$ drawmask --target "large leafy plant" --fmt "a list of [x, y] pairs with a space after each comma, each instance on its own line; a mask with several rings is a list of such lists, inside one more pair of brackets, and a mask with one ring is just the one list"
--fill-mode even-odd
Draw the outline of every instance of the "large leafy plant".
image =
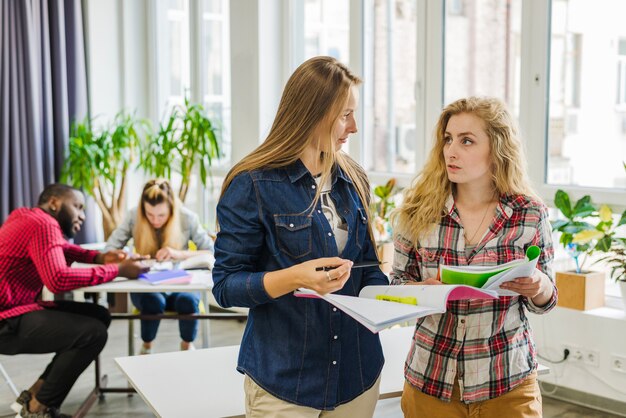
[[173, 172], [178, 172], [181, 178], [181, 182], [178, 194], [180, 199], [184, 201], [189, 189], [189, 184], [194, 168], [198, 166], [201, 182], [205, 186], [210, 174], [210, 169], [215, 159], [220, 158], [219, 135], [219, 130], [214, 122], [207, 116], [203, 106], [196, 104], [192, 104], [186, 99], [183, 106], [176, 105], [172, 108], [165, 122], [159, 125], [159, 129], [142, 148], [141, 152], [140, 165], [146, 172], [157, 177], [163, 177], [171, 180]]
[[98, 127], [94, 127], [94, 120], [88, 118], [73, 123], [70, 130], [69, 151], [62, 170], [61, 180], [83, 190], [94, 198], [102, 213], [104, 234], [106, 239], [122, 220], [125, 200], [125, 195], [129, 170], [133, 167], [136, 155], [142, 138], [148, 134], [149, 126], [147, 122], [130, 114], [119, 112], [111, 124]]
[[[565, 219], [555, 220], [552, 225], [553, 230], [561, 233], [560, 242], [574, 259], [576, 264], [576, 272], [580, 273], [586, 261], [587, 257], [596, 251], [608, 253], [613, 245], [626, 242], [626, 239], [618, 237], [616, 229], [622, 225], [626, 224], [626, 211], [623, 212], [618, 222], [614, 223], [613, 213], [610, 207], [606, 205], [602, 205], [598, 208], [593, 204], [589, 195], [584, 196], [572, 205], [569, 195], [564, 190], [557, 190], [555, 197], [555, 204]], [[582, 262], [578, 262], [581, 255], [585, 256]]]

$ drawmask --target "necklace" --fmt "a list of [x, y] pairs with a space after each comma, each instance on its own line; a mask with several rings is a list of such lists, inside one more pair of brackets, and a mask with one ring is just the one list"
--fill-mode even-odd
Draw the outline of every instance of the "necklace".
[[468, 239], [467, 235], [464, 229], [464, 235], [466, 244], [471, 244], [469, 245], [475, 244], [474, 242], [474, 238], [475, 238], [479, 230], [480, 230], [488, 212], [492, 204], [491, 201], [487, 206], [480, 223], [474, 232], [474, 233], [470, 239]]

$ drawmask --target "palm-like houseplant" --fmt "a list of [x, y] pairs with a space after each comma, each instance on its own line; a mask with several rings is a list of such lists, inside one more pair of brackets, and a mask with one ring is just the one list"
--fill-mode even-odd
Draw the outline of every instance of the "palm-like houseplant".
[[116, 115], [113, 123], [109, 126], [94, 128], [93, 119], [87, 119], [72, 123], [69, 141], [69, 151], [62, 172], [61, 180], [83, 190], [94, 198], [102, 213], [104, 235], [106, 240], [122, 219], [125, 199], [128, 172], [133, 167], [135, 158], [142, 138], [148, 131], [149, 127], [146, 121], [137, 118], [133, 115], [121, 112]]
[[146, 142], [141, 151], [140, 166], [148, 173], [157, 177], [163, 177], [171, 180], [173, 172], [178, 172], [182, 178], [178, 194], [180, 199], [184, 201], [188, 192], [192, 173], [196, 165], [199, 167], [200, 180], [205, 187], [207, 179], [210, 175], [210, 169], [215, 159], [220, 158], [219, 135], [219, 130], [211, 119], [207, 115], [202, 105], [192, 104], [186, 99], [183, 106], [176, 105], [172, 108], [166, 122], [161, 124], [157, 133]]

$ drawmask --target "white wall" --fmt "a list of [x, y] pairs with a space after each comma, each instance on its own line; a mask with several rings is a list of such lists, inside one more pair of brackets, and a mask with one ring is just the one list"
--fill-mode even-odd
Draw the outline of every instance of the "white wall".
[[619, 401], [626, 402], [626, 373], [621, 373], [611, 370], [611, 356], [616, 355], [626, 358], [626, 313], [622, 310], [603, 308], [584, 312], [557, 307], [546, 315], [528, 314], [533, 330], [538, 353], [553, 360], [562, 359], [564, 345], [577, 347], [585, 354], [592, 353], [598, 356], [598, 367], [593, 366], [582, 360], [577, 360], [571, 355], [565, 363], [555, 365], [539, 360], [551, 368], [550, 375], [542, 376], [540, 380], [556, 384], [568, 388]]

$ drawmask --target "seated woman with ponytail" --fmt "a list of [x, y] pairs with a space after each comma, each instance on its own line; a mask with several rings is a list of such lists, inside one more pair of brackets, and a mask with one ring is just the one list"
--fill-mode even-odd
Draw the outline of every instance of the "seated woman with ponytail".
[[[123, 222], [109, 237], [104, 251], [123, 248], [132, 237], [135, 253], [148, 255], [158, 261], [183, 260], [198, 254], [211, 252], [213, 248], [213, 240], [201, 226], [197, 215], [184, 207], [176, 196], [169, 182], [163, 179], [155, 179], [147, 182], [143, 189], [138, 207], [131, 210]], [[182, 292], [172, 293], [132, 293], [131, 298], [134, 305], [144, 314], [160, 314], [167, 310], [175, 311], [180, 314], [198, 313], [199, 298], [197, 294]], [[160, 321], [156, 320], [141, 320], [141, 337], [143, 342], [140, 354], [150, 354], [152, 347], [152, 343], [156, 336]], [[197, 334], [198, 320], [180, 320], [179, 325], [181, 340], [180, 350], [193, 349], [193, 342]], [[188, 246], [189, 240], [195, 244], [197, 251], [189, 251]]]

